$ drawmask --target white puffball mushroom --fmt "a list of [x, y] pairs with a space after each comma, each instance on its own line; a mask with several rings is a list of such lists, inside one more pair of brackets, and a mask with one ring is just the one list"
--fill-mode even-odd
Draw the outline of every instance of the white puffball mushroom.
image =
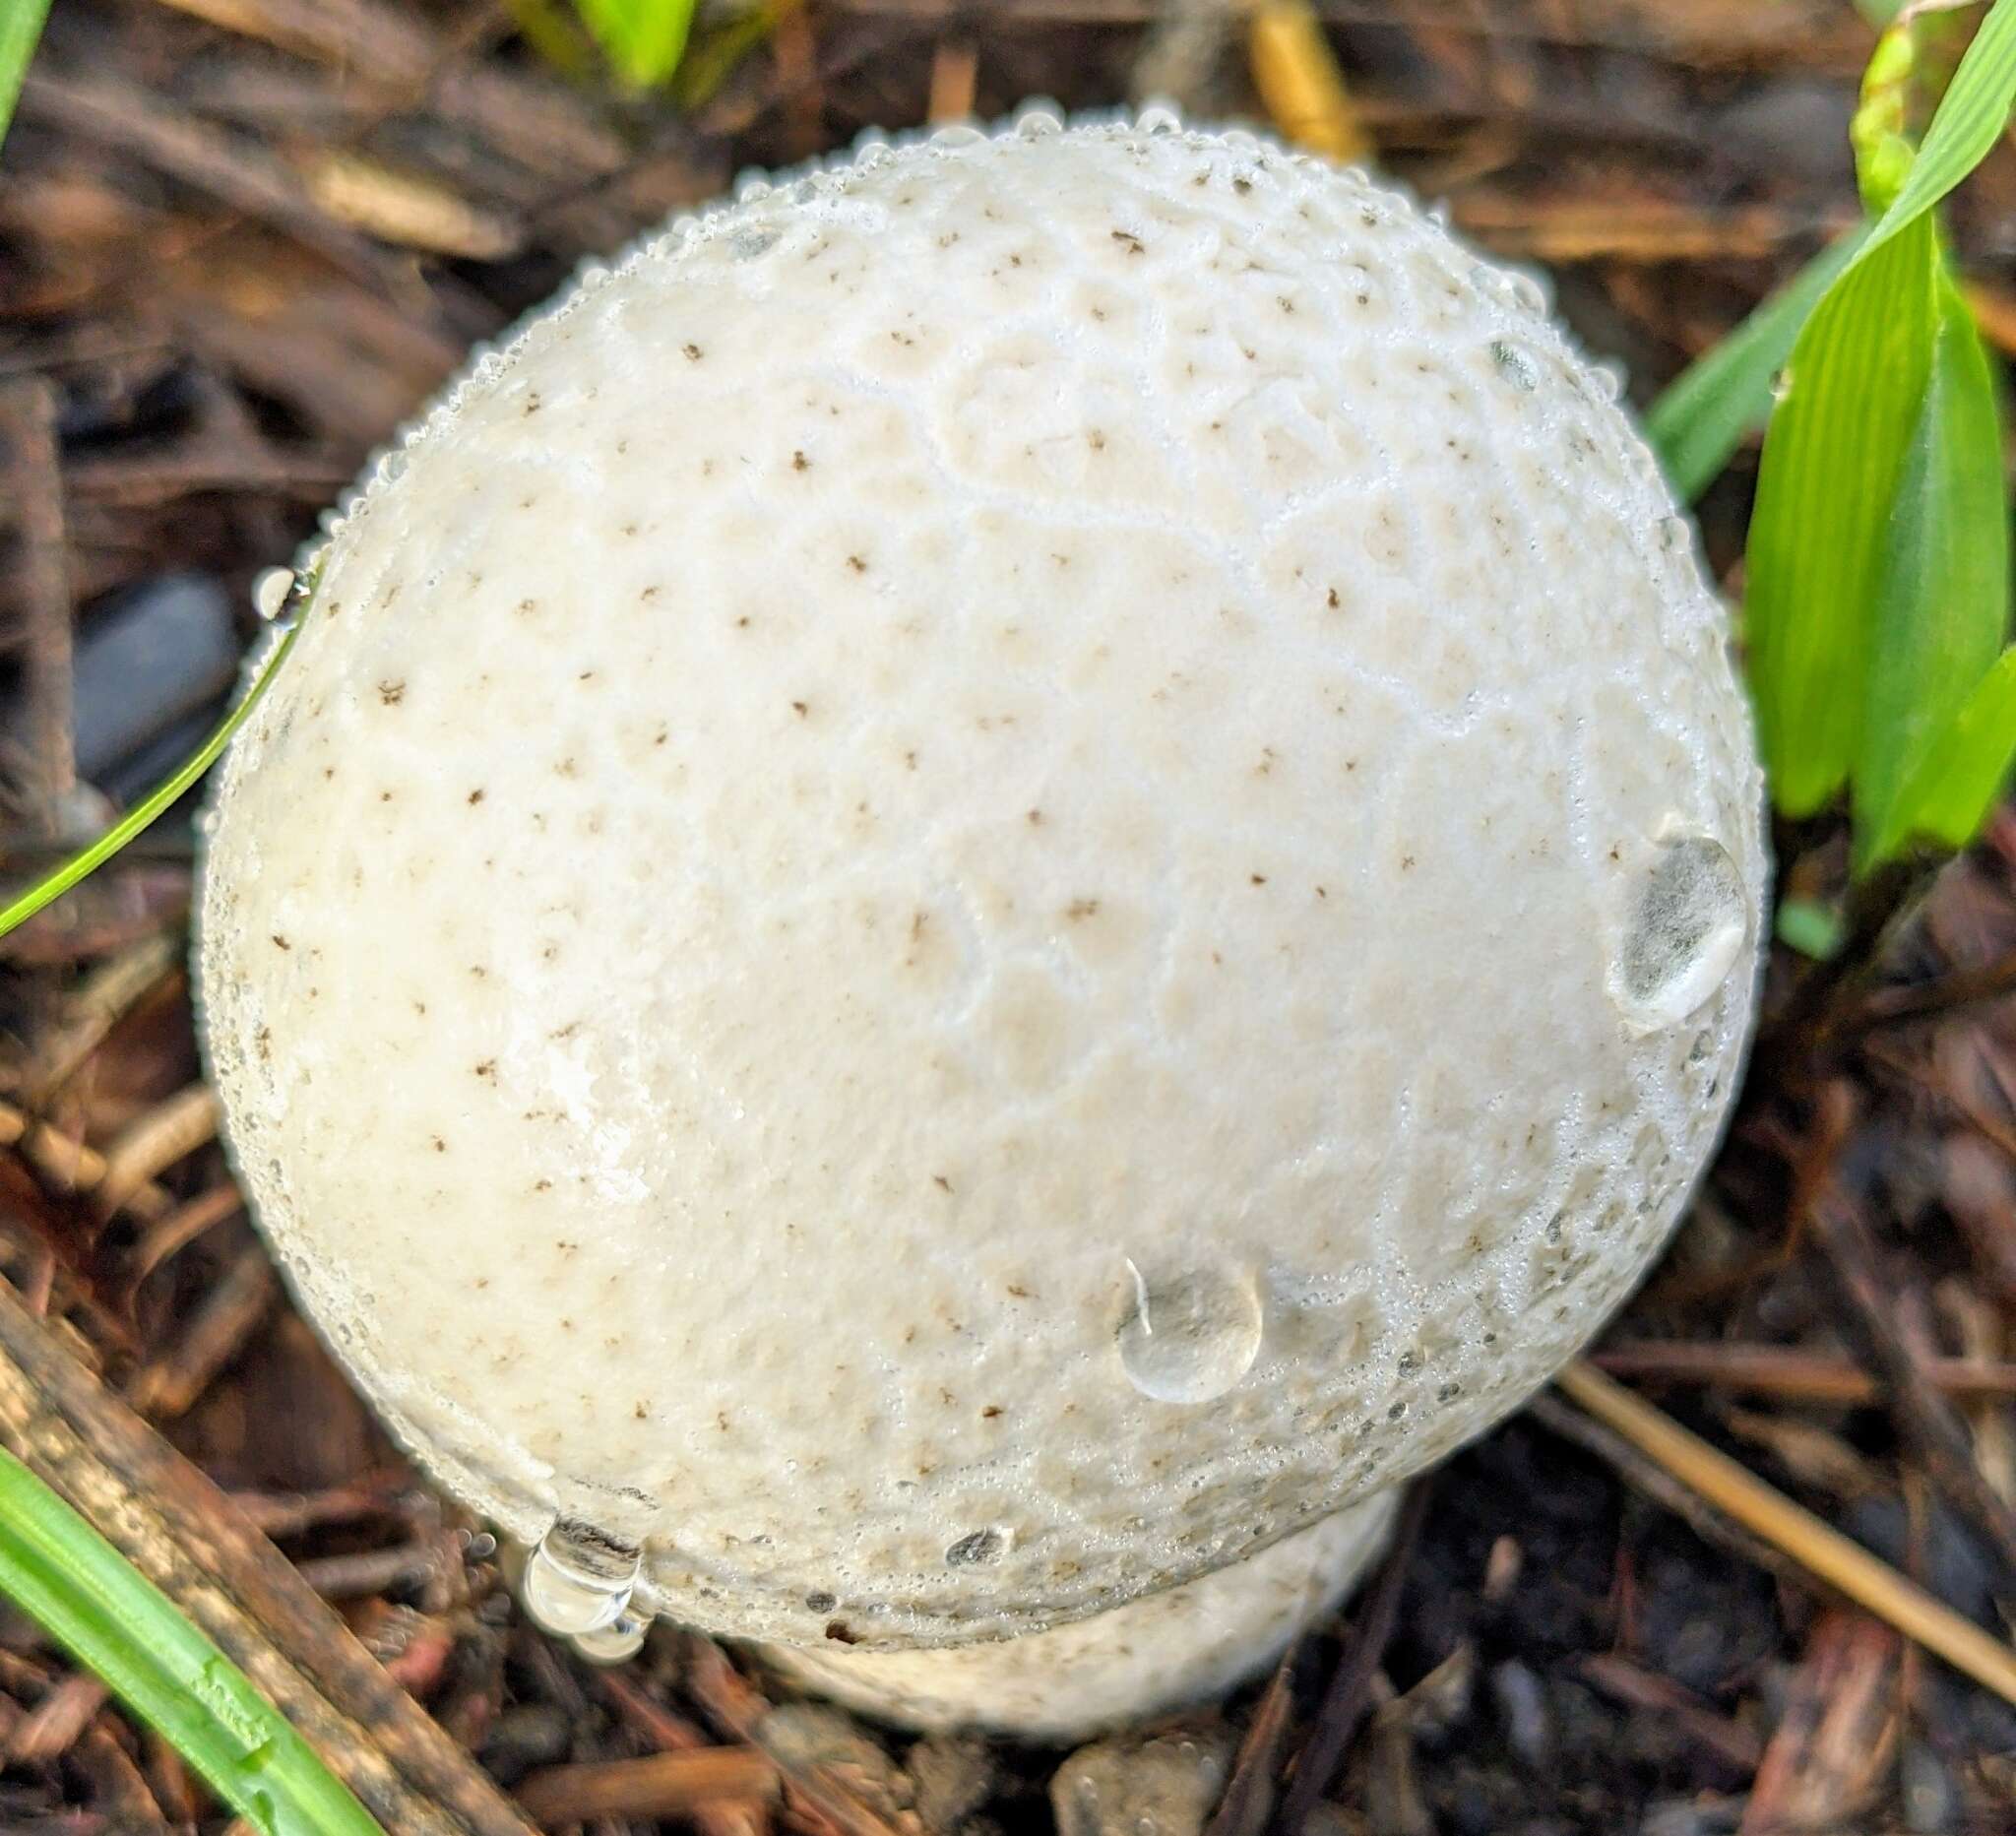
[[[1720, 609], [1645, 443], [1525, 280], [1491, 267], [1396, 195], [1274, 146], [1147, 119], [884, 146], [682, 224], [581, 285], [471, 370], [333, 522], [297, 651], [235, 743], [216, 795], [199, 919], [204, 1030], [239, 1171], [305, 1308], [401, 1439], [453, 1492], [538, 1548], [527, 1595], [543, 1621], [619, 1653], [653, 1611], [808, 1651], [831, 1686], [931, 1719], [980, 1658], [873, 1683], [878, 1655], [1038, 1634], [1005, 1671], [1133, 1643], [1095, 1614], [1193, 1624], [1172, 1588], [1237, 1595], [1239, 1665], [1152, 1661], [1209, 1687], [1280, 1644], [1279, 1554], [1440, 1457], [1517, 1406], [1587, 1340], [1656, 1255], [1719, 1135], [1751, 1017], [1764, 884], [1759, 775]], [[1064, 1732], [1033, 1689], [1020, 1725]]]

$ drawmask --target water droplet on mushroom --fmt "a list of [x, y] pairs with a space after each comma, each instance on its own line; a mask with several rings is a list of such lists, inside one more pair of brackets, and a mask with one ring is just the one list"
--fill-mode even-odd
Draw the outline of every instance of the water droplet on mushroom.
[[1599, 362], [1591, 366], [1591, 376], [1597, 391], [1604, 400], [1613, 402], [1619, 399], [1623, 391], [1625, 378], [1622, 368], [1614, 363]]
[[629, 1606], [640, 1563], [640, 1551], [581, 1520], [561, 1518], [544, 1534], [527, 1566], [523, 1586], [524, 1603], [535, 1619], [549, 1632], [578, 1636], [611, 1627]]
[[1041, 139], [1060, 133], [1064, 123], [1056, 113], [1041, 107], [1030, 107], [1016, 119], [1015, 128], [1017, 134], [1026, 139]]
[[1489, 352], [1492, 362], [1501, 377], [1520, 392], [1530, 393], [1536, 390], [1540, 380], [1538, 368], [1531, 357], [1516, 345], [1500, 338], [1491, 342]]
[[746, 204], [759, 201], [769, 196], [774, 188], [768, 178], [757, 174], [749, 174], [738, 179], [735, 188], [735, 195], [738, 202]]
[[593, 1662], [606, 1664], [623, 1662], [635, 1656], [644, 1644], [649, 1625], [646, 1615], [625, 1611], [604, 1627], [574, 1635], [572, 1642], [577, 1653]]
[[1544, 316], [1549, 311], [1549, 301], [1545, 285], [1535, 276], [1522, 272], [1514, 272], [1509, 276], [1511, 296], [1521, 309], [1539, 316]]
[[1172, 134], [1181, 128], [1181, 116], [1175, 108], [1164, 103], [1152, 103], [1142, 108], [1137, 120], [1138, 131], [1156, 136]]
[[1188, 1271], [1152, 1279], [1130, 1260], [1127, 1265], [1133, 1288], [1133, 1305], [1118, 1334], [1119, 1361], [1130, 1383], [1144, 1395], [1166, 1402], [1191, 1403], [1212, 1400], [1229, 1390], [1253, 1365], [1263, 1337], [1264, 1319], [1257, 1286], [1249, 1275], [1225, 1271]]
[[948, 1547], [945, 1552], [945, 1561], [952, 1566], [972, 1566], [988, 1564], [999, 1560], [1008, 1547], [1008, 1538], [999, 1530], [983, 1529], [963, 1537]]
[[1740, 956], [1748, 918], [1740, 873], [1729, 851], [1711, 836], [1681, 833], [1661, 839], [1641, 872], [1627, 912], [1624, 930], [1612, 974], [1612, 991], [1626, 1019], [1639, 1032], [1677, 1024], [1702, 1006], [1722, 984]]
[[985, 142], [989, 137], [978, 128], [967, 123], [952, 123], [939, 128], [931, 134], [929, 145], [943, 151], [954, 151]]
[[296, 576], [290, 568], [276, 566], [263, 570], [255, 579], [252, 590], [253, 605], [262, 619], [272, 621], [280, 616], [296, 583]]

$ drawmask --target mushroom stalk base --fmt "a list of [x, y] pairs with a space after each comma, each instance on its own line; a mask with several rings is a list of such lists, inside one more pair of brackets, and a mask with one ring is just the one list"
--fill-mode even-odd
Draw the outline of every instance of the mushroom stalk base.
[[1067, 1743], [1221, 1694], [1278, 1659], [1297, 1632], [1335, 1608], [1386, 1545], [1398, 1493], [1390, 1489], [1321, 1520], [1257, 1554], [1182, 1585], [1084, 1619], [1011, 1639], [956, 1647], [901, 1651], [800, 1648], [766, 1643], [755, 1647], [767, 1663], [794, 1682], [866, 1715], [921, 1732], [977, 1731], [1035, 1741]]

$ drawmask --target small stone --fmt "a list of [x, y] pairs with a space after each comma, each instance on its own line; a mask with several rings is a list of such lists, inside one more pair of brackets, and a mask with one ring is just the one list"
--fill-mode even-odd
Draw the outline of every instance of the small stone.
[[1544, 1768], [1554, 1747], [1552, 1726], [1542, 1681], [1530, 1668], [1517, 1660], [1509, 1660], [1492, 1669], [1489, 1680], [1490, 1692], [1509, 1745], [1527, 1765], [1537, 1770]]
[[510, 1708], [500, 1713], [483, 1738], [478, 1757], [485, 1770], [507, 1789], [536, 1767], [553, 1763], [566, 1757], [573, 1735], [565, 1713], [550, 1704], [529, 1704]]
[[843, 1712], [821, 1705], [794, 1701], [773, 1709], [761, 1722], [758, 1741], [788, 1771], [822, 1768], [887, 1821], [910, 1809], [914, 1795], [912, 1783], [886, 1750]]
[[1935, 1836], [1955, 1828], [1960, 1805], [1954, 1784], [1937, 1752], [1922, 1741], [1906, 1741], [1899, 1758], [1900, 1793], [1906, 1828], [1922, 1836]]
[[1052, 1777], [1049, 1794], [1059, 1836], [1199, 1836], [1223, 1793], [1228, 1778], [1228, 1748], [1222, 1737], [1171, 1734], [1144, 1741], [1106, 1741], [1080, 1748]]
[[906, 1767], [911, 1783], [916, 1814], [928, 1836], [948, 1836], [967, 1828], [971, 1816], [992, 1796], [999, 1774], [993, 1750], [979, 1740], [934, 1735], [917, 1741], [908, 1753]]

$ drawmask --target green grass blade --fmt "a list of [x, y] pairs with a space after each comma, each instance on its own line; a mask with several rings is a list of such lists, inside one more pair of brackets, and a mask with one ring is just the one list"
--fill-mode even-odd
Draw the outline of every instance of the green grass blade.
[[0, 0], [0, 144], [4, 142], [26, 72], [39, 38], [49, 0]]
[[[1937, 287], [1939, 325], [1921, 413], [1899, 479], [1873, 609], [1862, 734], [1852, 785], [1859, 870], [1875, 865], [1874, 840], [1897, 829], [1892, 810], [1917, 759], [1955, 717], [1997, 658], [2008, 624], [2010, 552], [1995, 385], [1981, 336], [1950, 276], [1941, 275]], [[1898, 818], [1908, 831], [1914, 823], [1908, 810]]]
[[170, 808], [210, 768], [258, 703], [297, 640], [311, 608], [305, 603], [242, 699], [182, 767], [103, 834], [0, 910], [0, 937], [6, 936], [103, 864]]
[[1908, 228], [1954, 189], [2000, 139], [2016, 95], [2016, 0], [1996, 0], [1958, 66], [1898, 193], [1857, 259], [1862, 262]]
[[1934, 339], [1938, 253], [1932, 220], [1922, 215], [1877, 247], [1867, 242], [1813, 311], [1795, 346], [1781, 398], [1768, 429], [1749, 539], [1745, 619], [1749, 668], [1766, 764], [1779, 807], [1794, 816], [1813, 813], [1846, 784], [1859, 749], [1876, 580], [1902, 459], [1919, 418]]
[[696, 0], [576, 0], [577, 11], [622, 80], [635, 88], [652, 88], [666, 81], [676, 68], [685, 49]]
[[132, 1711], [166, 1738], [233, 1810], [269, 1836], [384, 1836], [380, 1827], [299, 1735], [178, 1610], [77, 1513], [13, 1455], [0, 1450], [0, 1590], [109, 1686]]
[[1889, 859], [1916, 838], [1959, 850], [1972, 840], [1989, 813], [2016, 760], [2016, 646], [2004, 651], [1946, 728], [1928, 747], [1894, 803], [1888, 823], [1874, 837], [1868, 853], [1871, 860]]
[[1646, 418], [1646, 429], [1676, 491], [1689, 502], [1719, 474], [1747, 433], [1764, 425], [1770, 414], [1775, 384], [1813, 306], [1854, 257], [1867, 231], [1866, 223], [1834, 240], [1726, 337], [1681, 373], [1654, 403]]

